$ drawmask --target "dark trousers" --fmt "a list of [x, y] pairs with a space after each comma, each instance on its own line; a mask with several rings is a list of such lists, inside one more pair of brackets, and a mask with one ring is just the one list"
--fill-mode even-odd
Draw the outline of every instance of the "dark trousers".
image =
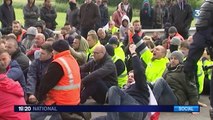
[[95, 80], [97, 81], [93, 81], [90, 83], [86, 84], [81, 92], [81, 103], [85, 103], [86, 101], [89, 97], [90, 95], [97, 103], [102, 104], [106, 103], [105, 102], [106, 94], [110, 86], [109, 86], [102, 80]]
[[[213, 41], [210, 40], [211, 37], [212, 39], [212, 30], [210, 27], [209, 29], [201, 31], [201, 30], [195, 33], [193, 37], [193, 42], [190, 46], [189, 53], [184, 66], [184, 70], [186, 74], [192, 74], [193, 72], [196, 68], [195, 69], [198, 60], [199, 60], [203, 53], [205, 47], [207, 47], [209, 45], [213, 46]], [[210, 104], [212, 108], [213, 106], [213, 76], [212, 79], [210, 83]]]

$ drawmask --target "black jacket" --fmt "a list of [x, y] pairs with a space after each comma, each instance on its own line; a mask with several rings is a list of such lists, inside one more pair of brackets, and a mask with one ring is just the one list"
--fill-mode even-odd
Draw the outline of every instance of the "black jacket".
[[19, 50], [21, 49], [16, 49], [18, 50], [14, 53], [13, 54], [11, 57], [12, 59], [17, 61], [21, 68], [23, 72], [28, 69], [30, 61], [28, 57], [26, 55]]
[[189, 4], [185, 4], [184, 7], [184, 8], [185, 9], [181, 10], [178, 4], [174, 5], [171, 9], [170, 14], [170, 23], [177, 28], [178, 32], [183, 31], [188, 31], [191, 25], [191, 23], [193, 19], [193, 14], [191, 6]]
[[15, 14], [14, 9], [12, 5], [12, 0], [11, 0], [11, 4], [8, 6], [5, 1], [5, 0], [4, 1], [4, 2], [0, 7], [0, 20], [2, 24], [2, 28], [9, 27], [13, 26], [12, 25], [12, 23], [15, 19]]
[[80, 22], [81, 28], [94, 28], [97, 22], [98, 24], [100, 21], [100, 17], [101, 19], [98, 6], [92, 2], [88, 4], [86, 3], [84, 3], [80, 8], [79, 16], [80, 18]]
[[88, 63], [80, 67], [81, 72], [90, 72], [90, 74], [83, 78], [82, 81], [83, 84], [88, 84], [86, 83], [92, 82], [96, 80], [103, 80], [106, 84], [109, 87], [115, 85], [117, 86], [118, 85], [116, 69], [115, 65], [112, 60], [110, 56], [107, 54], [106, 53], [104, 57], [101, 61], [97, 62], [93, 60], [92, 60]]
[[76, 7], [74, 10], [69, 10], [71, 9], [67, 10], [66, 21], [66, 23], [68, 23], [72, 26], [76, 28], [78, 31], [80, 28], [80, 24], [79, 13], [80, 9]]
[[134, 56], [136, 57], [132, 57], [132, 62], [134, 73], [135, 84], [133, 84], [128, 88], [124, 91], [127, 93], [140, 103], [142, 105], [148, 105], [149, 101], [149, 97], [150, 95], [146, 79], [145, 70], [145, 68], [143, 66], [141, 61], [138, 56]]
[[46, 25], [46, 27], [52, 30], [55, 30], [57, 24], [56, 20], [57, 16], [56, 10], [52, 7], [50, 9], [44, 6], [40, 9], [40, 19], [45, 21]]

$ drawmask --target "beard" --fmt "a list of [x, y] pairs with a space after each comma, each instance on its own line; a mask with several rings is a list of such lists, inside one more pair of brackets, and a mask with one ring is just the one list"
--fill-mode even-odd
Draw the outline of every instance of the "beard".
[[13, 30], [12, 32], [17, 36], [21, 34], [22, 33], [21, 29], [19, 30]]

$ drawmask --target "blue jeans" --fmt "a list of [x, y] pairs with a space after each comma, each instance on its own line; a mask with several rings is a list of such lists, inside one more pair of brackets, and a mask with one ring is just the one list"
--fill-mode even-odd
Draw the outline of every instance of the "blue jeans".
[[[108, 93], [108, 97], [109, 105], [139, 105], [141, 104], [137, 102], [139, 101], [136, 101], [133, 97], [126, 93], [122, 91], [119, 87], [115, 86], [113, 86], [109, 89]], [[119, 112], [121, 113], [117, 112], [109, 112], [108, 111], [107, 116], [102, 116], [95, 119], [96, 120], [142, 120], [146, 115], [145, 113], [139, 112]]]
[[31, 117], [31, 120], [62, 120], [60, 113], [54, 112], [32, 112], [30, 113]]
[[153, 87], [153, 93], [159, 105], [176, 105], [177, 103], [177, 99], [173, 92], [171, 88], [166, 81], [162, 78], [161, 78], [159, 79], [158, 79], [155, 83]]

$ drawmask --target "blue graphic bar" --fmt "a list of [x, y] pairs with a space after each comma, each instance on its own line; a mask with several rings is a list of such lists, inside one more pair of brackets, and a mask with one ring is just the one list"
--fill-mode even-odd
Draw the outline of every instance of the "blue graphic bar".
[[174, 106], [174, 112], [200, 112], [200, 106]]
[[60, 106], [56, 105], [52, 106], [40, 105], [15, 105], [14, 107], [14, 111], [17, 112], [199, 112], [200, 110], [200, 106], [152, 106], [132, 105], [113, 106], [111, 105], [89, 105], [71, 106]]

